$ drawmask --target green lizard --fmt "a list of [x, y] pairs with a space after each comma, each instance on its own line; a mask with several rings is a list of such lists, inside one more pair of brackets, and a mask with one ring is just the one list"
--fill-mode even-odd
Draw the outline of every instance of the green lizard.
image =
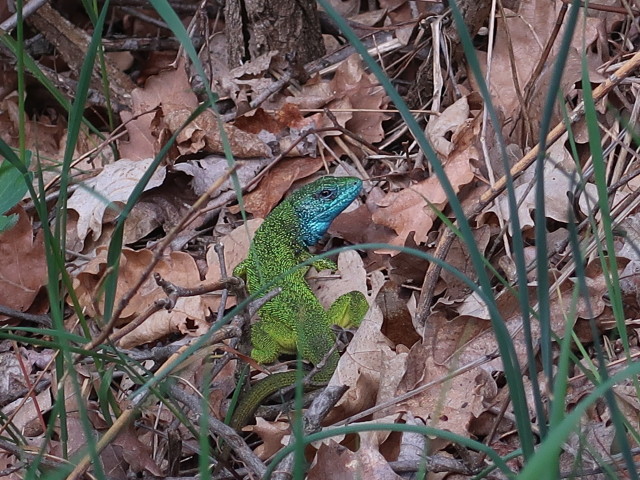
[[[299, 189], [273, 209], [256, 233], [247, 258], [234, 269], [234, 275], [245, 278], [249, 294], [280, 286], [281, 292], [259, 309], [260, 320], [251, 328], [252, 357], [259, 363], [273, 363], [281, 353], [297, 354], [315, 366], [326, 360], [325, 364], [311, 379], [314, 384], [328, 382], [338, 364], [339, 354], [335, 350], [328, 356], [336, 341], [331, 325], [336, 324], [345, 328], [358, 326], [368, 310], [368, 304], [364, 295], [356, 291], [347, 293], [338, 298], [326, 312], [303, 278], [309, 267], [295, 268], [300, 263], [313, 257], [307, 248], [316, 244], [327, 231], [331, 223], [358, 195], [362, 187], [362, 180], [352, 177], [331, 177], [327, 175]], [[289, 371], [270, 375], [256, 384], [240, 402], [232, 417], [230, 425], [238, 430], [248, 422], [258, 406], [272, 393], [295, 383], [297, 371]], [[327, 258], [312, 262], [316, 269], [337, 269], [337, 265]]]

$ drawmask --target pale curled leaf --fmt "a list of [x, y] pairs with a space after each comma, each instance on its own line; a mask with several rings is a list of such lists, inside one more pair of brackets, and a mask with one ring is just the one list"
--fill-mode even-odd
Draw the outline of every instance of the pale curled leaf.
[[[126, 159], [122, 159], [112, 164], [107, 165], [96, 177], [85, 182], [70, 198], [68, 202], [68, 208], [76, 210], [79, 215], [77, 226], [77, 232], [79, 239], [83, 241], [91, 230], [95, 240], [101, 235], [103, 218], [106, 210], [111, 202], [126, 203], [137, 184], [153, 162], [153, 158], [146, 159], [135, 161]], [[164, 166], [155, 171], [146, 187], [145, 191], [161, 185], [167, 173]]]

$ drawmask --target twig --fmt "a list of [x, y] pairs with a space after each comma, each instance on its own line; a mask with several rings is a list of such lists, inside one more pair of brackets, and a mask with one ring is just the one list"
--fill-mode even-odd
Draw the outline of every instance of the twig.
[[287, 156], [293, 149], [309, 135], [315, 135], [319, 133], [340, 131], [340, 132], [357, 138], [355, 135], [342, 128], [339, 129], [335, 127], [323, 127], [321, 128], [314, 128], [301, 132], [300, 136], [283, 152], [279, 155], [266, 167], [250, 181], [245, 186], [243, 190], [249, 188], [253, 185], [259, 182], [259, 180], [281, 160]]
[[48, 328], [52, 328], [52, 322], [50, 317], [46, 315], [37, 315], [24, 312], [8, 307], [0, 305], [0, 314], [9, 316], [14, 318], [23, 320], [41, 325]]
[[[236, 289], [240, 284], [235, 277], [231, 277], [227, 280], [192, 288], [181, 287], [165, 280], [156, 272], [154, 278], [157, 284], [162, 287], [167, 296], [166, 298], [156, 300], [143, 312], [137, 317], [115, 333], [109, 336], [109, 342], [114, 343], [138, 327], [153, 314], [164, 309], [169, 311], [174, 308], [178, 298], [197, 296], [223, 289], [229, 288]], [[221, 340], [228, 338], [224, 336]], [[219, 340], [212, 340], [214, 342]]]
[[[28, 17], [45, 4], [46, 4], [48, 0], [30, 0], [27, 4], [23, 6], [22, 13], [23, 20]], [[17, 13], [12, 15], [6, 20], [0, 24], [0, 33], [5, 32], [3, 33], [9, 34], [17, 25]]]
[[[633, 15], [638, 15], [640, 12], [637, 8], [633, 10], [630, 5], [627, 5], [628, 8], [602, 4], [598, 4], [589, 2], [580, 2], [580, 7], [593, 10], [600, 11], [615, 13], [626, 15], [631, 13]], [[561, 0], [564, 5], [572, 3], [572, 0]]]
[[[220, 421], [215, 419], [210, 415], [206, 416], [210, 433], [223, 437], [226, 443], [231, 446], [242, 462], [259, 478], [265, 474], [266, 468], [262, 461], [257, 457], [244, 441], [240, 435], [232, 428]], [[202, 416], [202, 403], [197, 397], [188, 394], [176, 386], [169, 387], [169, 393], [172, 397], [185, 405], [192, 413], [196, 417], [196, 421], [199, 422]]]
[[[166, 51], [174, 51], [178, 49], [181, 44], [175, 37], [166, 38], [150, 37], [121, 37], [116, 38], [106, 38], [101, 41], [105, 52], [119, 52], [123, 51], [132, 52], [153, 51], [151, 52]], [[203, 37], [192, 37], [192, 41], [195, 48], [200, 48], [204, 42]]]
[[[198, 6], [191, 3], [184, 2], [184, 0], [167, 0], [173, 10], [177, 13], [194, 13], [198, 8]], [[149, 8], [149, 0], [113, 0], [110, 2], [112, 6], [126, 6], [142, 8]], [[212, 1], [214, 2], [207, 2], [206, 10], [209, 16], [212, 18], [219, 14], [221, 10], [221, 6], [222, 2]]]
[[[320, 431], [322, 421], [349, 388], [343, 385], [334, 386], [327, 386], [318, 397], [316, 397], [303, 416], [304, 428], [304, 434], [307, 435]], [[273, 474], [271, 478], [274, 480], [290, 480], [292, 477], [291, 473], [294, 466], [294, 455], [290, 454], [281, 461], [279, 467]], [[289, 446], [300, 440], [295, 435], [291, 435], [289, 441]]]
[[422, 467], [426, 467], [429, 472], [437, 473], [441, 472], [456, 473], [461, 474], [466, 476], [470, 476], [474, 473], [465, 465], [461, 462], [452, 458], [439, 455], [430, 455], [418, 460], [395, 461], [389, 462], [389, 466], [398, 474], [416, 472]]
[[[39, 454], [35, 451], [30, 451], [27, 446], [19, 446], [0, 438], [0, 449], [4, 450], [14, 455], [26, 464], [25, 457], [36, 458]], [[52, 468], [58, 468], [62, 465], [69, 466], [69, 462], [58, 457], [54, 460], [52, 455], [43, 455], [39, 460], [40, 465]]]
[[121, 9], [123, 12], [151, 25], [170, 31], [172, 29], [164, 22], [156, 18], [150, 16], [143, 13], [137, 9], [123, 6]]

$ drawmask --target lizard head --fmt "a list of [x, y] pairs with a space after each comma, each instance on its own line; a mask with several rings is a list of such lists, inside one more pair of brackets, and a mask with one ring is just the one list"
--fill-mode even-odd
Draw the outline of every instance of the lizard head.
[[289, 198], [300, 222], [301, 236], [303, 242], [308, 246], [315, 245], [327, 231], [331, 223], [358, 195], [362, 187], [362, 181], [354, 177], [339, 177], [325, 176], [301, 188], [292, 194]]

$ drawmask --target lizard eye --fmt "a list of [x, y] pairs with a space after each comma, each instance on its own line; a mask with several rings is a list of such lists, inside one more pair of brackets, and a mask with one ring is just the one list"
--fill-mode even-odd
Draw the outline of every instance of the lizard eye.
[[334, 197], [335, 195], [335, 191], [330, 189], [323, 189], [318, 193], [318, 197], [324, 199], [330, 199]]

